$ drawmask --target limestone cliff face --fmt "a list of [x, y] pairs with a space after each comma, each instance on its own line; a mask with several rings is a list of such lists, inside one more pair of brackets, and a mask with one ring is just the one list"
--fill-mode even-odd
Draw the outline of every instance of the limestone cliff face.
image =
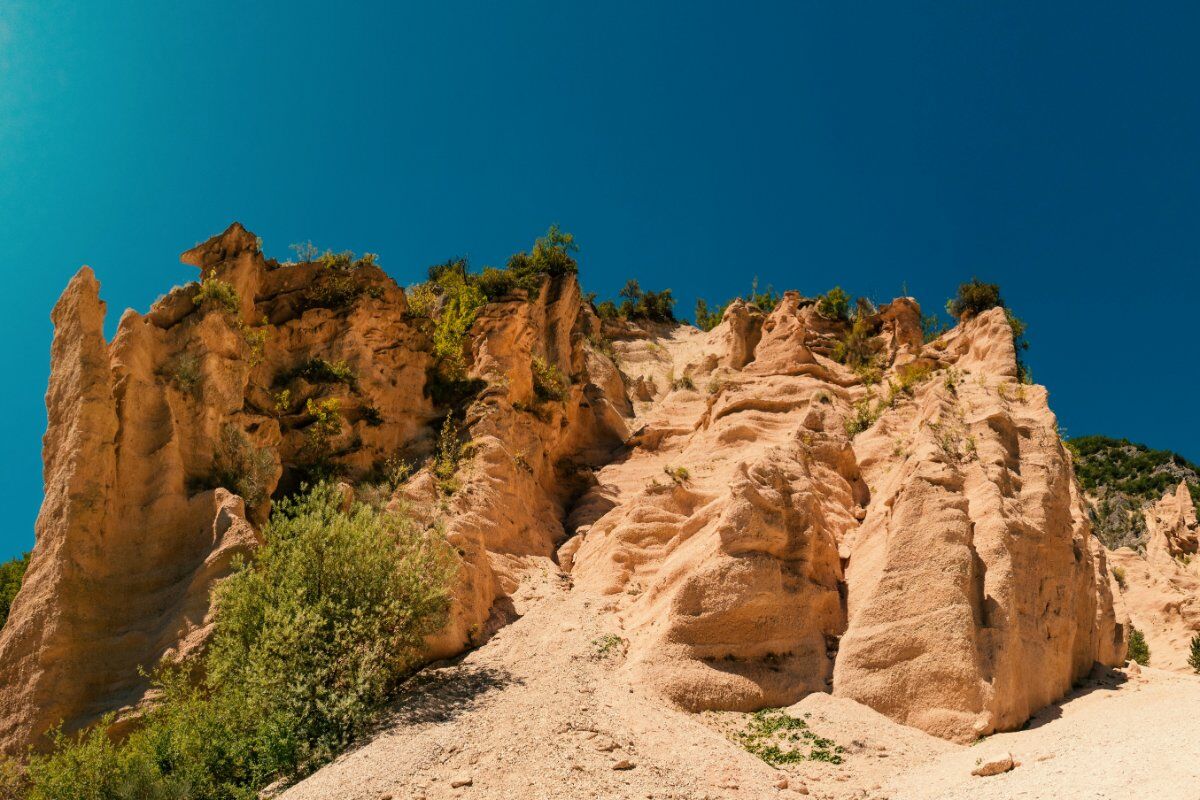
[[[690, 709], [746, 709], [788, 704], [815, 690], [845, 695], [940, 736], [962, 739], [1018, 726], [1036, 709], [1060, 696], [1095, 663], [1120, 664], [1126, 645], [1103, 550], [1093, 538], [1043, 388], [1019, 385], [1011, 330], [1000, 309], [967, 321], [933, 343], [923, 343], [918, 305], [906, 297], [862, 314], [859, 326], [821, 316], [814, 302], [790, 291], [772, 311], [736, 301], [715, 329], [597, 320], [572, 275], [543, 279], [535, 294], [518, 291], [481, 308], [462, 353], [473, 388], [466, 400], [437, 404], [429, 321], [411, 313], [405, 292], [369, 260], [279, 264], [264, 259], [254, 236], [237, 225], [183, 255], [205, 282], [173, 290], [145, 315], [126, 311], [113, 342], [104, 342], [99, 285], [85, 267], [57, 305], [45, 445], [46, 492], [30, 569], [0, 640], [0, 748], [44, 746], [43, 731], [63, 720], [72, 729], [139, 702], [147, 688], [137, 669], [197, 652], [211, 623], [213, 591], [236, 554], [254, 549], [273, 497], [326, 473], [442, 527], [461, 557], [450, 623], [428, 643], [431, 659], [480, 643], [538, 599], [530, 573], [551, 574], [594, 598], [629, 638], [628, 668], [645, 691]], [[451, 480], [435, 457], [456, 430], [462, 443]], [[403, 460], [415, 471], [384, 486], [379, 476]], [[834, 358], [849, 342], [862, 366], [854, 371]], [[1189, 546], [1178, 534], [1164, 533], [1164, 551]]]

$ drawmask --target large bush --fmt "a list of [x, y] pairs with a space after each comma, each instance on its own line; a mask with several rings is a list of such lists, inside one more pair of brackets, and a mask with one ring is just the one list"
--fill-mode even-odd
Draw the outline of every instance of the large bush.
[[973, 277], [971, 281], [959, 285], [956, 296], [947, 302], [946, 310], [952, 317], [959, 319], [981, 313], [995, 307], [1001, 307], [1005, 306], [1000, 294], [1000, 287], [996, 284], [982, 282]]
[[252, 563], [242, 564], [219, 591], [214, 639], [198, 668], [163, 669], [156, 679], [162, 698], [137, 731], [121, 744], [111, 744], [101, 725], [81, 737], [58, 736], [53, 752], [32, 758], [28, 772], [31, 800], [109, 800], [171, 798], [198, 800], [249, 800], [270, 783], [302, 774], [326, 761], [363, 734], [399, 682], [417, 664], [423, 639], [444, 624], [453, 560], [441, 537], [418, 528], [406, 518], [359, 505], [343, 513], [341, 495], [326, 484], [297, 499], [280, 501], [265, 532], [266, 542]]

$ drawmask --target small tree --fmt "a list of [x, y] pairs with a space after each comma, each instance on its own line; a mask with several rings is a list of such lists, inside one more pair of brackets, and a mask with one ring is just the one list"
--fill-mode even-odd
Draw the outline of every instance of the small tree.
[[1127, 658], [1143, 666], [1148, 665], [1150, 657], [1150, 651], [1143, 634], [1138, 630], [1131, 626], [1128, 647]]
[[1196, 633], [1192, 638], [1190, 644], [1190, 654], [1188, 660], [1188, 664], [1192, 667], [1194, 672], [1200, 673], [1200, 633]]

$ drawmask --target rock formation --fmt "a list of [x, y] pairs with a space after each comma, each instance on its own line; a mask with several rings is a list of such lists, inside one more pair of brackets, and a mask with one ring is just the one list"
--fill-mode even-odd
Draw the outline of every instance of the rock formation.
[[1145, 514], [1148, 539], [1144, 555], [1126, 546], [1112, 552], [1110, 558], [1120, 577], [1120, 594], [1134, 627], [1143, 633], [1150, 651], [1150, 666], [1192, 672], [1192, 667], [1187, 663], [1192, 637], [1200, 632], [1200, 561], [1196, 557], [1200, 528], [1187, 484], [1181, 482], [1174, 492], [1169, 492]]
[[[402, 503], [417, 517], [441, 526], [461, 557], [451, 621], [429, 644], [430, 659], [482, 642], [537, 598], [522, 591], [531, 572], [557, 574], [619, 621], [630, 638], [628, 668], [646, 692], [691, 710], [787, 705], [814, 691], [844, 695], [939, 736], [961, 740], [1018, 726], [1099, 663], [1121, 664], [1126, 644], [1103, 549], [1094, 539], [1043, 388], [1019, 384], [1010, 325], [1000, 308], [968, 320], [932, 343], [923, 342], [918, 305], [906, 297], [850, 320], [825, 318], [814, 301], [788, 291], [773, 310], [735, 301], [715, 329], [596, 318], [572, 274], [542, 277], [536, 291], [516, 290], [481, 307], [463, 346], [465, 376], [448, 398], [436, 367], [430, 319], [410, 310], [407, 294], [370, 260], [335, 256], [296, 265], [265, 260], [254, 237], [238, 224], [182, 256], [203, 281], [174, 290], [144, 315], [127, 311], [111, 344], [104, 341], [98, 283], [85, 267], [57, 305], [45, 445], [46, 489], [30, 571], [0, 638], [0, 746], [9, 751], [46, 743], [41, 734], [61, 720], [74, 729], [141, 701], [147, 687], [137, 670], [203, 647], [215, 588], [236, 554], [253, 550], [274, 497], [322, 475], [336, 475], [379, 503]], [[1196, 546], [1185, 539], [1164, 507], [1163, 551]]]

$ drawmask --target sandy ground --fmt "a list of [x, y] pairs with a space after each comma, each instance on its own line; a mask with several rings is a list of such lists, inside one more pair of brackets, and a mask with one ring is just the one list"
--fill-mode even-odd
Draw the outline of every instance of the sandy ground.
[[[748, 752], [731, 737], [747, 726], [748, 715], [728, 713], [687, 714], [662, 706], [629, 682], [620, 630], [600, 600], [571, 592], [569, 582], [549, 561], [521, 600], [527, 613], [479, 649], [454, 662], [429, 667], [413, 679], [376, 737], [285, 792], [285, 800], [444, 800], [542, 800], [546, 798], [812, 798], [891, 800], [914, 798], [1145, 798], [1193, 800], [1200, 797], [1200, 678], [1147, 669], [1127, 680], [1119, 671], [1096, 678], [1061, 703], [1045, 709], [1023, 731], [996, 735], [969, 748], [951, 744], [899, 725], [850, 700], [812, 694], [786, 712], [841, 748], [842, 764], [805, 761], [776, 768]], [[1010, 751], [1021, 765], [1006, 774], [980, 779], [969, 774], [979, 760]]]

